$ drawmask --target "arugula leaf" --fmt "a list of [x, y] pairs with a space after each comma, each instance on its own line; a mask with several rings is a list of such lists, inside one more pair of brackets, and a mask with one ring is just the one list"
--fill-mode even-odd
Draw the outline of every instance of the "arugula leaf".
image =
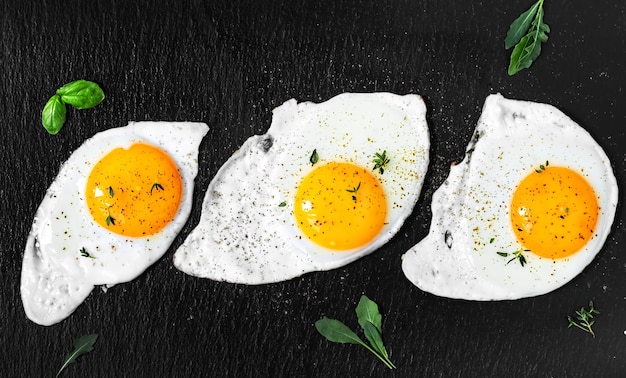
[[57, 93], [61, 98], [64, 103], [71, 105], [78, 109], [87, 109], [92, 108], [101, 103], [105, 97], [103, 91], [99, 86], [99, 85], [93, 82], [84, 80], [76, 80], [65, 85], [58, 89]]
[[325, 317], [317, 321], [315, 325], [318, 331], [331, 342], [348, 343], [360, 345], [364, 347], [378, 358], [390, 369], [395, 369], [396, 367], [390, 360], [382, 339], [382, 316], [379, 312], [377, 304], [363, 294], [355, 310], [358, 318], [358, 321], [370, 345], [368, 345], [359, 338], [356, 333], [339, 320], [331, 319]]
[[532, 5], [527, 11], [523, 13], [511, 24], [505, 40], [505, 49], [509, 49], [519, 42], [522, 38], [527, 32], [530, 27], [539, 7], [540, 3], [538, 2]]
[[543, 4], [544, 0], [538, 0], [534, 5], [516, 19], [511, 25], [505, 39], [505, 48], [508, 49], [515, 46], [511, 54], [508, 72], [511, 76], [523, 69], [529, 68], [541, 53], [541, 44], [549, 39], [547, 35], [550, 31], [549, 26], [543, 22], [544, 11], [543, 10]]
[[373, 324], [369, 322], [364, 322], [361, 326], [364, 332], [364, 334], [373, 348], [374, 349], [385, 358], [388, 359], [389, 357], [383, 342], [381, 333]]
[[359, 325], [364, 329], [364, 324], [369, 322], [373, 324], [379, 332], [382, 332], [382, 316], [379, 312], [378, 305], [374, 302], [370, 300], [366, 295], [362, 295], [358, 304], [355, 310], [358, 318]]
[[332, 342], [341, 343], [347, 343], [361, 345], [367, 347], [367, 345], [358, 337], [354, 331], [353, 331], [341, 321], [325, 317], [315, 322], [316, 329], [327, 339]]
[[342, 343], [346, 343], [360, 345], [364, 347], [382, 361], [387, 367], [391, 369], [395, 368], [394, 364], [390, 364], [387, 359], [361, 340], [351, 329], [339, 320], [338, 320], [325, 317], [315, 322], [315, 326], [319, 333], [331, 342]]
[[89, 335], [84, 335], [76, 339], [74, 343], [74, 349], [66, 356], [63, 364], [55, 376], [58, 377], [63, 370], [72, 363], [74, 363], [78, 357], [92, 351], [98, 336], [97, 334], [87, 334]]
[[382, 340], [382, 316], [379, 312], [378, 306], [375, 302], [370, 300], [367, 296], [362, 295], [356, 309], [359, 324], [363, 330], [366, 337], [374, 349], [375, 349], [393, 365], [389, 360], [389, 356]]
[[54, 135], [58, 133], [62, 127], [65, 122], [66, 118], [66, 106], [61, 100], [60, 95], [53, 95], [48, 101], [44, 107], [42, 114], [42, 123], [43, 127], [47, 130], [49, 134]]

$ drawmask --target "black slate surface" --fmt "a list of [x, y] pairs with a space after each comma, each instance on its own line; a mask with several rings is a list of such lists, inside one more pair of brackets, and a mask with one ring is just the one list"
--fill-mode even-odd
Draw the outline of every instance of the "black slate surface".
[[[625, 180], [626, 62], [626, 3], [618, 1], [546, 0], [545, 20], [553, 29], [538, 61], [530, 68], [510, 78], [506, 72], [509, 54], [502, 43], [510, 24], [532, 1], [469, 1], [405, 0], [161, 1], [4, 1], [0, 1], [0, 100], [2, 143], [0, 205], [0, 375], [8, 377], [52, 377], [77, 336], [88, 333], [100, 334], [94, 350], [64, 371], [65, 377], [231, 377], [332, 376], [447, 377], [484, 376], [543, 377], [622, 376], [626, 371], [626, 265], [623, 205], [619, 205], [611, 236], [595, 260], [572, 282], [550, 294], [516, 301], [473, 302], [441, 298], [422, 292], [403, 278], [399, 257], [428, 233], [431, 195], [446, 177], [451, 163], [460, 161], [487, 94], [499, 92], [508, 97], [554, 104], [587, 129], [607, 152], [621, 187]], [[253, 287], [195, 279], [176, 270], [171, 263], [172, 254], [199, 220], [202, 197], [217, 169], [251, 135], [264, 133], [271, 121], [271, 109], [292, 98], [319, 102], [348, 91], [359, 92], [386, 91], [424, 95], [432, 141], [430, 168], [419, 203], [397, 236], [377, 252], [338, 270], [308, 274], [288, 282]], [[22, 254], [34, 213], [60, 166], [77, 147], [96, 132], [125, 125], [132, 120], [205, 121], [211, 128], [201, 147], [192, 216], [165, 256], [137, 279], [104, 292], [97, 288], [67, 320], [50, 327], [37, 326], [25, 317], [19, 293]], [[355, 328], [354, 307], [363, 293], [377, 302], [382, 310], [384, 338], [398, 370], [390, 371], [365, 350], [353, 345], [330, 344], [316, 332], [313, 323], [323, 316], [339, 318]], [[108, 96], [95, 110], [69, 111], [65, 129], [50, 137], [40, 125], [40, 112], [49, 96], [64, 83], [80, 78], [99, 82]], [[595, 326], [596, 337], [567, 328], [566, 316], [593, 299], [601, 313]]]

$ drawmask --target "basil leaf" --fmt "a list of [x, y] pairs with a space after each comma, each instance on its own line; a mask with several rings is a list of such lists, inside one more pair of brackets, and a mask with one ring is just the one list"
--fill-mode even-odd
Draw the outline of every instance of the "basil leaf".
[[58, 377], [63, 370], [72, 363], [74, 363], [78, 357], [92, 351], [98, 336], [97, 334], [87, 334], [89, 335], [84, 335], [75, 340], [74, 345], [74, 349], [67, 355], [63, 364], [58, 372], [57, 371], [56, 377]]
[[355, 310], [358, 318], [359, 325], [365, 330], [364, 324], [370, 323], [375, 326], [378, 331], [382, 334], [382, 316], [379, 312], [378, 305], [374, 302], [370, 300], [366, 295], [362, 295], [358, 304]]
[[510, 26], [509, 30], [505, 39], [505, 49], [508, 49], [512, 47], [520, 41], [522, 37], [526, 34], [536, 14], [540, 4], [539, 1], [525, 12], [520, 15]]
[[99, 85], [93, 82], [84, 80], [78, 80], [67, 84], [57, 90], [57, 94], [61, 96], [61, 100], [65, 103], [73, 106], [78, 109], [87, 109], [92, 108], [101, 103], [105, 97], [103, 91], [99, 86]]
[[328, 340], [332, 342], [343, 343], [347, 343], [361, 345], [367, 347], [365, 343], [347, 326], [338, 320], [325, 317], [315, 322], [315, 326], [319, 333], [323, 335]]
[[61, 100], [60, 95], [53, 95], [48, 101], [44, 107], [42, 114], [42, 123], [43, 127], [47, 130], [49, 134], [54, 135], [58, 133], [62, 127], [66, 120], [66, 106]]

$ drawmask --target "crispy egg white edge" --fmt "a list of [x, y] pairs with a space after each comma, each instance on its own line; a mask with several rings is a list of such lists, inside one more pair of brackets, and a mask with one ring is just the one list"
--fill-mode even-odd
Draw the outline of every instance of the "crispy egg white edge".
[[[403, 257], [402, 268], [407, 278], [418, 288], [436, 295], [453, 298], [476, 300], [499, 300], [516, 299], [544, 294], [561, 287], [577, 275], [591, 262], [603, 245], [610, 231], [615, 214], [618, 198], [617, 182], [606, 154], [586, 131], [557, 109], [551, 105], [506, 99], [499, 94], [489, 96], [486, 101], [473, 138], [468, 146], [466, 156], [461, 163], [451, 168], [449, 177], [433, 195], [431, 228], [427, 237], [412, 248]], [[544, 259], [531, 254], [527, 257], [529, 263], [524, 267], [515, 262], [505, 266], [493, 250], [487, 257], [476, 252], [471, 246], [476, 240], [471, 237], [453, 240], [454, 236], [466, 236], [462, 231], [473, 226], [465, 217], [467, 210], [456, 203], [459, 197], [469, 199], [467, 180], [471, 179], [470, 170], [476, 172], [485, 161], [481, 160], [480, 149], [484, 150], [492, 137], [509, 137], [522, 130], [526, 121], [546, 123], [545, 133], [553, 133], [555, 138], [561, 138], [568, 143], [575, 139], [577, 143], [585, 144], [592, 154], [589, 158], [593, 166], [596, 162], [601, 172], [587, 170], [584, 174], [599, 198], [600, 214], [594, 236], [583, 250], [570, 257], [556, 260]], [[503, 275], [510, 269], [510, 281], [501, 283], [489, 277], [488, 269], [483, 264], [502, 267], [496, 275]], [[502, 205], [508, 208], [513, 188], [526, 174], [509, 177], [511, 188], [503, 190]], [[556, 153], [549, 158], [551, 165], [568, 165], [568, 160]], [[506, 229], [498, 230], [516, 241], [506, 212], [506, 221], [499, 223], [509, 225]], [[454, 255], [451, 246], [446, 248], [447, 243], [463, 250], [462, 256]], [[540, 275], [549, 271], [549, 262], [553, 263], [554, 274], [547, 278]], [[530, 156], [529, 160], [540, 161], [543, 157]], [[494, 248], [484, 244], [485, 250]], [[527, 158], [520, 153], [519, 159]], [[575, 164], [585, 165], [581, 160]], [[490, 236], [484, 234], [485, 241]]]
[[[391, 239], [411, 212], [418, 199], [429, 162], [428, 154], [430, 145], [426, 116], [426, 107], [420, 95], [397, 95], [389, 93], [358, 94], [345, 93], [319, 104], [308, 102], [298, 103], [293, 99], [274, 109], [272, 123], [267, 133], [249, 138], [239, 150], [222, 166], [209, 186], [204, 200], [201, 221], [174, 255], [174, 265], [180, 270], [190, 275], [222, 281], [255, 285], [282, 281], [296, 277], [308, 272], [333, 269], [347, 264], [373, 251]], [[408, 125], [416, 136], [415, 150], [418, 157], [411, 168], [420, 173], [407, 189], [406, 198], [407, 208], [399, 210], [401, 216], [385, 226], [378, 240], [366, 246], [347, 252], [329, 251], [323, 254], [311, 252], [308, 248], [312, 242], [305, 240], [295, 241], [296, 233], [293, 229], [293, 208], [278, 208], [277, 203], [293, 197], [298, 181], [292, 181], [286, 188], [256, 186], [247, 193], [237, 193], [237, 187], [244, 187], [251, 182], [277, 181], [286, 178], [281, 176], [281, 170], [265, 171], [266, 166], [276, 164], [284, 147], [281, 138], [284, 132], [295, 132], [290, 129], [299, 117], [314, 117], [306, 122], [325, 122], [317, 118], [314, 111], [341, 105], [353, 101], [378, 101], [404, 114], [408, 119]], [[258, 248], [234, 247], [234, 252], [229, 252], [230, 245], [221, 249], [220, 244], [236, 243], [235, 238], [224, 237], [219, 231], [232, 227], [235, 223], [221, 223], [222, 215], [213, 213], [213, 201], [217, 201], [220, 197], [236, 198], [236, 203], [246, 203], [263, 209], [263, 221], [271, 224], [266, 238], [276, 245], [276, 253], [281, 257], [265, 256]], [[306, 167], [299, 161], [307, 161], [313, 147], [309, 144], [299, 154], [298, 162], [281, 163], [296, 164], [300, 167], [299, 180], [311, 169]], [[230, 170], [241, 166], [246, 167], [246, 177], [240, 182], [226, 175]], [[254, 201], [272, 197], [272, 204], [259, 204]], [[251, 218], [240, 219], [240, 223], [251, 224], [259, 220]], [[371, 163], [373, 153], [367, 150], [368, 156], [366, 166]], [[230, 212], [238, 212], [237, 207]], [[381, 180], [385, 179], [386, 171]]]
[[[38, 246], [38, 240], [44, 235], [48, 238], [52, 237], [50, 213], [55, 207], [55, 198], [59, 196], [66, 190], [79, 192], [77, 202], [85, 199], [81, 194], [86, 184], [86, 176], [72, 183], [72, 169], [78, 168], [82, 175], [88, 175], [94, 164], [114, 147], [127, 147], [136, 142], [143, 142], [158, 146], [169, 154], [176, 163], [180, 172], [184, 187], [181, 203], [172, 226], [161, 231], [171, 243], [185, 223], [190, 213], [194, 179], [198, 169], [197, 157], [199, 144], [208, 131], [208, 127], [205, 123], [189, 122], [161, 122], [143, 121], [141, 122], [130, 122], [128, 126], [110, 129], [99, 133], [84, 142], [64, 163], [37, 210], [31, 231], [28, 237], [23, 258], [21, 282], [21, 296], [26, 316], [39, 325], [52, 325], [66, 318], [82, 303], [96, 285], [112, 285], [132, 280], [162, 256], [170, 246], [162, 245], [152, 251], [148, 259], [133, 247], [134, 241], [147, 238], [127, 238], [115, 235], [115, 239], [125, 239], [116, 245], [119, 250], [117, 268], [123, 267], [120, 275], [106, 274], [107, 266], [100, 267], [103, 274], [89, 274], [90, 268], [84, 264], [94, 264], [89, 258], [69, 259], [48, 253]], [[74, 207], [72, 216], [77, 216], [80, 221], [89, 223], [98, 230], [97, 238], [112, 234], [95, 223], [89, 214], [84, 203]], [[181, 148], [172, 149], [164, 146], [169, 138], [182, 138], [175, 133], [184, 128], [186, 135], [192, 135], [193, 139], [184, 141]], [[99, 240], [85, 240], [84, 244], [88, 250], [94, 250]], [[39, 302], [53, 297], [57, 304], [53, 309], [49, 301], [43, 306]], [[101, 141], [112, 141], [123, 144], [101, 146]], [[130, 253], [124, 257], [124, 249], [131, 249]], [[74, 269], [78, 269], [80, 277], [76, 277]], [[74, 265], [73, 269], [63, 264], [68, 263]], [[185, 166], [180, 165], [182, 161], [186, 162]], [[119, 262], [120, 258], [127, 262]]]

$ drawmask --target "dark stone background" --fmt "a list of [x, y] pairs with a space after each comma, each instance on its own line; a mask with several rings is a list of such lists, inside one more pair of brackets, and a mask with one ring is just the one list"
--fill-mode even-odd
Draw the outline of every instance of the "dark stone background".
[[[536, 64], [511, 78], [506, 74], [509, 52], [504, 50], [504, 38], [510, 24], [532, 1], [351, 0], [211, 1], [190, 0], [30, 1], [0, 0], [0, 130], [3, 134], [0, 195], [0, 372], [7, 377], [52, 377], [78, 335], [99, 333], [96, 349], [63, 372], [65, 377], [296, 377], [305, 376], [330, 377], [583, 376], [618, 376], [626, 372], [626, 265], [623, 206], [619, 206], [612, 233], [596, 259], [573, 281], [553, 293], [520, 301], [472, 302], [435, 297], [412, 286], [401, 272], [400, 256], [428, 232], [431, 195], [447, 176], [450, 164], [461, 160], [487, 94], [499, 92], [508, 97], [554, 104], [589, 131], [610, 156], [620, 185], [624, 183], [625, 154], [626, 84], [626, 3], [612, 0], [550, 0], [545, 2], [545, 20], [553, 30]], [[431, 163], [420, 201], [397, 236], [379, 251], [335, 271], [312, 273], [288, 282], [252, 287], [194, 278], [177, 271], [171, 263], [172, 254], [199, 220], [202, 197], [217, 169], [251, 135], [264, 133], [271, 121], [271, 109], [292, 98], [319, 102], [347, 92], [385, 91], [422, 94], [427, 102], [432, 147]], [[34, 213], [59, 168], [73, 150], [98, 131], [127, 124], [131, 120], [205, 121], [211, 128], [202, 145], [192, 216], [165, 256], [134, 281], [103, 291], [96, 289], [71, 317], [56, 325], [42, 328], [24, 315], [19, 290], [22, 255]], [[312, 326], [322, 315], [337, 318], [356, 328], [354, 309], [362, 293], [379, 303], [383, 317], [383, 336], [398, 370], [390, 371], [361, 347], [328, 343]], [[95, 110], [69, 110], [66, 126], [57, 136], [47, 135], [40, 122], [41, 109], [57, 87], [78, 78], [99, 82], [108, 97]], [[596, 337], [567, 328], [566, 317], [592, 299], [601, 312], [595, 325]]]

